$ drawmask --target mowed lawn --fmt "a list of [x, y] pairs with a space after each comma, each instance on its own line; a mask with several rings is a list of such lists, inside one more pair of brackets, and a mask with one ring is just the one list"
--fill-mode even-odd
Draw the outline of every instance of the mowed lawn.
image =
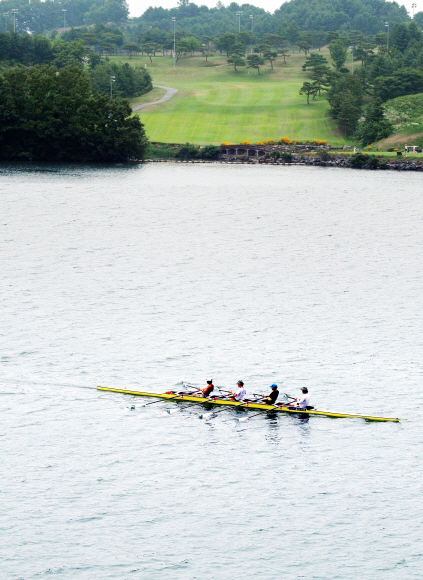
[[[326, 139], [332, 144], [342, 144], [346, 143], [328, 114], [328, 104], [323, 95], [307, 105], [306, 97], [298, 95], [302, 84], [307, 78], [301, 67], [305, 59], [304, 54], [294, 54], [288, 58], [285, 66], [281, 58], [274, 65], [274, 72], [268, 64], [260, 69], [260, 75], [253, 69], [240, 68], [238, 74], [228, 65], [225, 57], [215, 56], [206, 65], [204, 57], [196, 56], [180, 60], [174, 69], [172, 58], [157, 56], [151, 65], [148, 57], [116, 58], [134, 65], [147, 65], [155, 84], [177, 88], [178, 92], [170, 101], [142, 109], [137, 112], [145, 126], [149, 139], [154, 142], [217, 144], [224, 142], [236, 143], [244, 140], [252, 142], [283, 137], [302, 140], [310, 139]], [[145, 94], [142, 100], [147, 101]]]

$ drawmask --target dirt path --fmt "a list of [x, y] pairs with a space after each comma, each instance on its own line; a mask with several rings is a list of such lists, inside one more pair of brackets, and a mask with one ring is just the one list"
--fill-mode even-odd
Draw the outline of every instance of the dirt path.
[[166, 91], [165, 95], [158, 100], [148, 103], [139, 104], [132, 107], [132, 110], [135, 111], [142, 109], [149, 106], [159, 104], [167, 101], [171, 99], [178, 91], [178, 89], [168, 87], [160, 85], [156, 85], [154, 83], [152, 87], [159, 88], [166, 90]]

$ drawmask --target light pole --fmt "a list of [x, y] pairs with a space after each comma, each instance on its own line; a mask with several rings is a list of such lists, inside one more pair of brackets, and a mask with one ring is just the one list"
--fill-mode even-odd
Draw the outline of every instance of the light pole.
[[[253, 15], [250, 15], [249, 18], [251, 21], [251, 32], [253, 35], [253, 19], [254, 19]], [[253, 53], [253, 47], [251, 44], [251, 53]]]
[[173, 65], [175, 68], [176, 64], [176, 17], [172, 17], [174, 35], [173, 52], [173, 58], [174, 62]]
[[65, 22], [65, 20], [67, 9], [62, 9], [64, 21], [64, 28], [66, 27]]
[[110, 76], [110, 96], [112, 99], [113, 95], [113, 84], [115, 81], [115, 76]]
[[16, 33], [16, 14], [18, 13], [18, 9], [11, 9], [11, 13], [13, 14], [14, 18], [14, 33]]
[[242, 11], [237, 11], [236, 14], [238, 16], [239, 22], [239, 34], [240, 32], [240, 20], [242, 13]]
[[385, 27], [387, 30], [387, 49], [389, 52], [389, 22], [385, 22]]
[[414, 11], [417, 7], [417, 4], [415, 3], [412, 4], [413, 16], [413, 20], [414, 18]]
[[352, 65], [351, 74], [353, 74], [353, 55], [354, 47], [352, 46], [350, 46], [349, 49], [351, 51], [352, 57]]

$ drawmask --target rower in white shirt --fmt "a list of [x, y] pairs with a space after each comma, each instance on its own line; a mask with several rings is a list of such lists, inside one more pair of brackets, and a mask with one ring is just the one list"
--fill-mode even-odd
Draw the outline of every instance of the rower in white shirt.
[[229, 391], [232, 396], [231, 398], [232, 400], [241, 401], [243, 400], [246, 394], [246, 389], [244, 385], [243, 381], [239, 380], [237, 383], [237, 389], [235, 392]]
[[301, 410], [306, 410], [307, 406], [309, 406], [311, 396], [310, 395], [306, 386], [302, 387], [302, 395], [300, 399], [296, 402], [289, 404], [289, 408], [295, 407], [300, 409]]

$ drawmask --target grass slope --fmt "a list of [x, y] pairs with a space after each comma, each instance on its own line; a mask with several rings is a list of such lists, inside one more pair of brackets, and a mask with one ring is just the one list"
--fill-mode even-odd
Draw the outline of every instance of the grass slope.
[[394, 124], [394, 133], [389, 137], [377, 143], [375, 148], [379, 149], [396, 148], [401, 149], [405, 145], [414, 145], [423, 146], [423, 93], [418, 94], [408, 95], [387, 101], [384, 105], [385, 115]]
[[[215, 56], [206, 65], [204, 57], [197, 56], [182, 59], [174, 69], [171, 58], [155, 57], [150, 65], [148, 57], [136, 57], [126, 61], [132, 65], [147, 65], [155, 83], [176, 88], [180, 91], [168, 102], [143, 109], [137, 113], [141, 118], [151, 141], [182, 143], [187, 141], [199, 144], [219, 144], [224, 141], [236, 143], [245, 140], [252, 142], [268, 139], [278, 139], [282, 136], [303, 140], [310, 139], [326, 139], [332, 144], [343, 144], [347, 142], [340, 134], [328, 114], [328, 104], [323, 95], [307, 105], [305, 97], [298, 94], [306, 75], [301, 69], [305, 56], [294, 53], [283, 65], [282, 59], [276, 61], [273, 72], [268, 65], [261, 68], [261, 76], [254, 70], [240, 69], [238, 73], [228, 66], [225, 57]], [[122, 62], [125, 58], [115, 57]]]

